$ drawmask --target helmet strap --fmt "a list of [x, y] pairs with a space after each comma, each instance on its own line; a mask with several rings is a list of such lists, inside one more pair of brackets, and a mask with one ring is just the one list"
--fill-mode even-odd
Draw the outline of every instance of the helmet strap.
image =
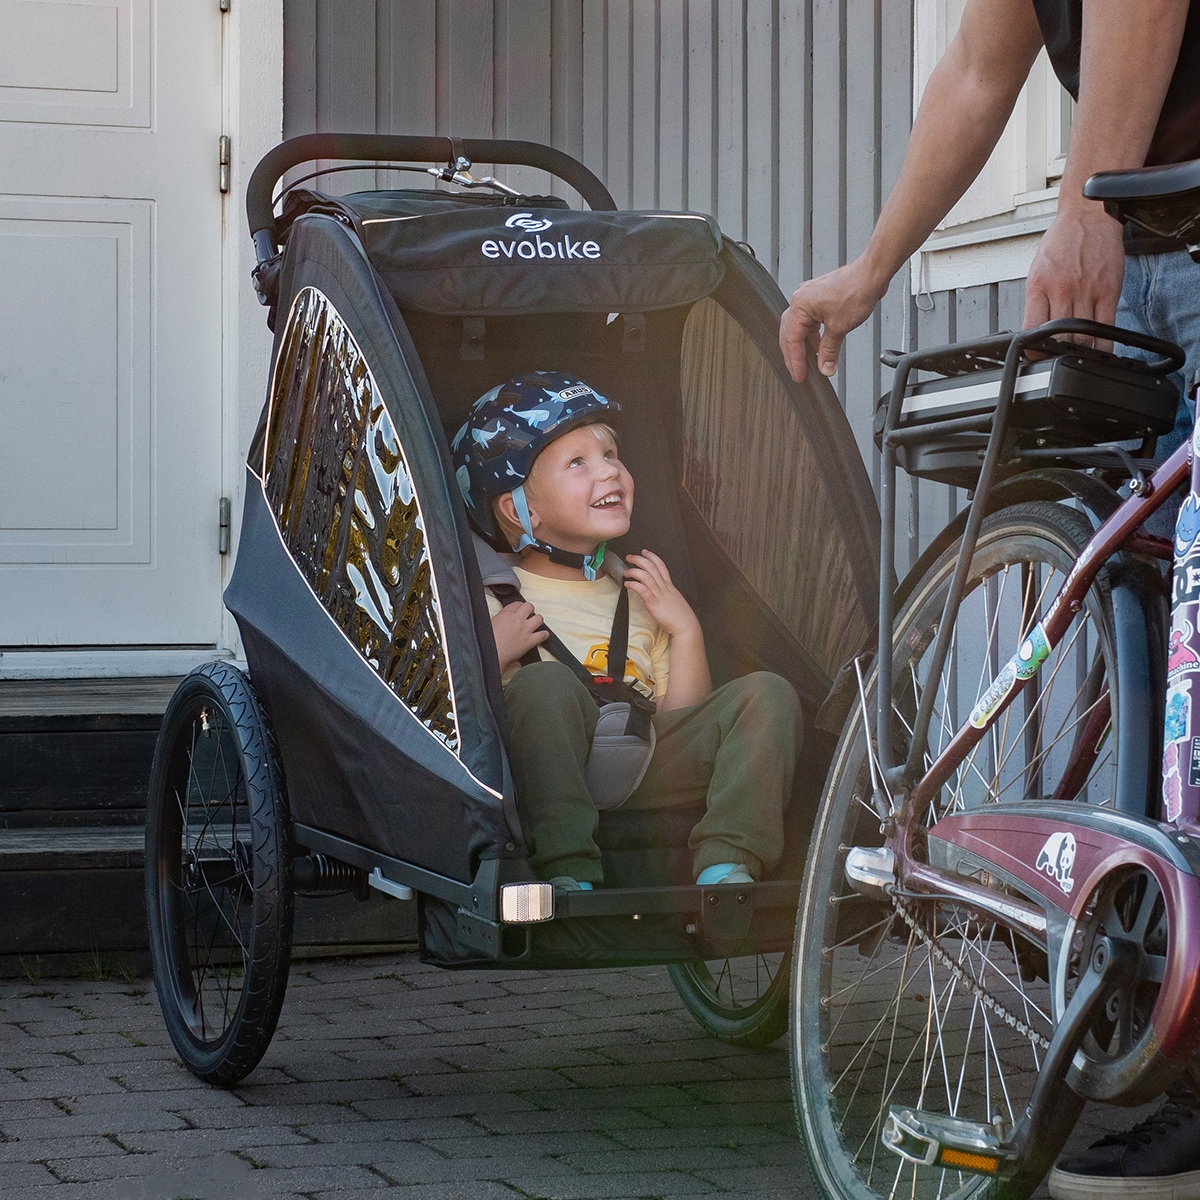
[[526, 497], [524, 482], [511, 491], [515, 511], [523, 531], [523, 536], [514, 550], [519, 551], [531, 546], [536, 546], [537, 542], [533, 532], [530, 514]]
[[528, 548], [544, 554], [554, 563], [582, 570], [586, 581], [595, 581], [604, 558], [606, 542], [601, 542], [592, 554], [584, 555], [562, 550], [538, 539], [534, 534], [523, 483], [512, 490], [514, 508], [524, 533], [514, 549], [517, 553]]

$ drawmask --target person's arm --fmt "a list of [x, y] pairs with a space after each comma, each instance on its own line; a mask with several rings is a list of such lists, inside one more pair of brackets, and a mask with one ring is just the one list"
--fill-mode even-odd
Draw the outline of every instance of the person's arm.
[[915, 118], [900, 173], [864, 251], [855, 261], [797, 287], [781, 320], [780, 342], [789, 371], [798, 382], [806, 377], [805, 341], [819, 332], [818, 369], [827, 376], [835, 373], [843, 337], [869, 317], [898, 270], [922, 244], [979, 173], [999, 138], [1042, 42], [1031, 0], [967, 0], [958, 32], [931, 74]]
[[700, 623], [687, 601], [674, 585], [664, 561], [650, 551], [629, 555], [625, 573], [625, 585], [640, 596], [650, 615], [671, 638], [670, 665], [666, 691], [658, 703], [658, 711], [665, 712], [697, 704], [711, 693], [712, 685]]
[[1121, 225], [1106, 214], [1101, 204], [1082, 198], [1083, 182], [1096, 171], [1143, 166], [1178, 56], [1190, 0], [1085, 0], [1079, 95], [1061, 187], [1056, 218], [1041, 240], [1027, 278], [1024, 323], [1026, 328], [1057, 317], [1075, 316], [1113, 323], [1125, 268]]

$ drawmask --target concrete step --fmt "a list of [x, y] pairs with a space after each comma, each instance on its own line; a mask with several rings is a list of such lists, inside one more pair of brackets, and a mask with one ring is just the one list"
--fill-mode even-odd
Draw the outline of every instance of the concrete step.
[[[177, 684], [177, 679], [107, 679], [103, 680], [0, 681], [0, 915], [0, 975], [25, 970], [27, 961], [70, 962], [82, 956], [125, 955], [144, 967], [147, 949], [143, 886], [145, 804], [151, 764], [161, 716]], [[416, 937], [415, 904], [373, 899], [365, 904], [350, 897], [298, 898], [295, 939], [298, 956], [359, 951], [411, 943]]]
[[0, 681], [0, 829], [141, 824], [155, 742], [162, 714], [179, 680], [171, 679]]
[[140, 827], [23, 828], [0, 830], [0, 871], [141, 870], [144, 862], [144, 830]]

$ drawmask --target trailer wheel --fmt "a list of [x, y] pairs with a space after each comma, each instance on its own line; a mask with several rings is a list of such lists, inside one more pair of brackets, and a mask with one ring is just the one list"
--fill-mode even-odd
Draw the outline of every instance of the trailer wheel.
[[290, 959], [294, 899], [292, 886], [291, 824], [273, 737], [249, 678], [228, 664], [213, 663], [198, 668], [183, 680], [166, 710], [156, 747], [147, 809], [145, 885], [154, 980], [168, 1032], [184, 1065], [199, 1078], [225, 1087], [236, 1083], [257, 1066], [272, 1038], [284, 999]]
[[686, 1008], [705, 1031], [719, 1040], [748, 1047], [765, 1047], [781, 1037], [787, 1030], [789, 1010], [790, 952], [754, 955], [709, 961], [699, 960], [669, 965], [668, 970], [671, 980]]

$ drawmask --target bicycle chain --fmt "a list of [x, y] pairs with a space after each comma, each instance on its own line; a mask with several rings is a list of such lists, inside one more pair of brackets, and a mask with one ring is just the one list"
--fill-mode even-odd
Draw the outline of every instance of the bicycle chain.
[[974, 995], [977, 1000], [994, 1013], [1009, 1026], [1043, 1050], [1048, 1050], [1051, 1042], [1010, 1011], [975, 980], [937, 943], [932, 934], [928, 932], [894, 889], [890, 889], [891, 898], [896, 911], [910, 929], [928, 948], [933, 956], [954, 975], [957, 980]]

